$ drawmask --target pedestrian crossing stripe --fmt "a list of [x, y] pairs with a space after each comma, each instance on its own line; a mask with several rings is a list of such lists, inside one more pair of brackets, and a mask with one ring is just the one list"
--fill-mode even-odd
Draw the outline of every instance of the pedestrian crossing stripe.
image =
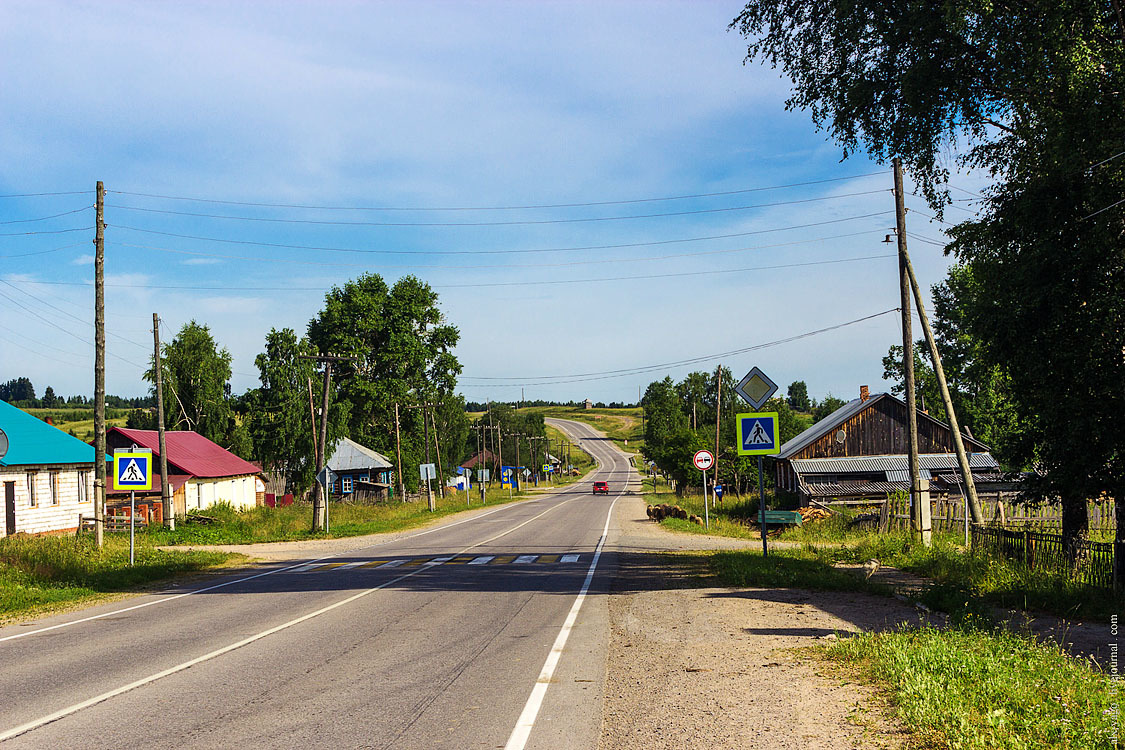
[[483, 565], [576, 563], [580, 561], [581, 553], [565, 554], [484, 555], [480, 556], [467, 555], [392, 559], [382, 559], [330, 562], [314, 562], [295, 567], [291, 571], [296, 573], [379, 568], [413, 567], [448, 565]]

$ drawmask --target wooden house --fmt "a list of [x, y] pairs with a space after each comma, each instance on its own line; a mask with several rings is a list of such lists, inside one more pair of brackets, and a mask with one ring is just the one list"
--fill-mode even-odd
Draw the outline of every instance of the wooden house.
[[[264, 500], [265, 484], [258, 467], [242, 459], [194, 431], [167, 431], [165, 435], [168, 469], [168, 480], [171, 485], [174, 511], [178, 516], [222, 502], [238, 509], [253, 507]], [[107, 431], [107, 459], [111, 459], [113, 451], [127, 449], [134, 445], [152, 451], [154, 464], [159, 460], [158, 431], [114, 427]], [[129, 490], [116, 487], [111, 470], [107, 474], [107, 506], [120, 506], [129, 504]], [[153, 471], [153, 490], [138, 495], [138, 502], [150, 507], [159, 501], [161, 493], [158, 471]]]
[[[797, 494], [804, 506], [811, 500], [861, 503], [884, 499], [890, 492], [909, 489], [907, 408], [905, 402], [887, 393], [871, 395], [865, 385], [856, 398], [784, 444], [775, 459], [775, 476], [777, 489]], [[920, 477], [938, 482], [935, 491], [960, 495], [958, 484], [960, 473], [950, 426], [919, 410], [917, 414]], [[975, 481], [984, 485], [1003, 482], [999, 467], [986, 445], [964, 433], [962, 437]]]
[[39, 533], [56, 533], [76, 530], [81, 514], [93, 514], [93, 485], [94, 449], [80, 440], [5, 402], [0, 402], [0, 426], [8, 445], [6, 452], [0, 457], [0, 489], [3, 497], [4, 507], [0, 537], [18, 532]]
[[328, 468], [337, 476], [330, 489], [331, 494], [345, 497], [361, 491], [366, 495], [384, 496], [393, 493], [392, 484], [393, 464], [384, 455], [346, 438], [342, 438], [336, 444], [331, 456], [326, 463]]

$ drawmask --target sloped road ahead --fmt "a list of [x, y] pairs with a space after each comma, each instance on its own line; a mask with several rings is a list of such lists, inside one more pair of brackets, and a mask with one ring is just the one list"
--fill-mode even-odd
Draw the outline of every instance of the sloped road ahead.
[[[616, 532], [609, 521], [614, 502], [636, 477], [623, 454], [580, 422], [559, 422], [601, 465], [586, 481], [523, 503], [502, 506], [392, 541], [357, 540], [357, 548], [329, 559], [271, 564], [263, 569], [0, 630], [0, 742], [6, 748], [83, 747], [132, 747], [593, 748], [599, 737], [608, 632], [605, 591], [614, 563], [611, 555], [600, 556], [600, 545]], [[610, 497], [591, 495], [593, 480], [609, 481]]]

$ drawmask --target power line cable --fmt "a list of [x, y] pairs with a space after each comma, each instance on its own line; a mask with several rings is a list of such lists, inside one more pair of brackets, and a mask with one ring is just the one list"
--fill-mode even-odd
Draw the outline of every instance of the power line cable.
[[858, 179], [885, 174], [884, 171], [864, 174], [793, 183], [714, 192], [657, 197], [548, 204], [482, 206], [459, 206], [437, 207], [407, 206], [354, 206], [274, 203], [226, 200], [111, 190], [112, 194], [170, 200], [241, 206], [313, 210], [350, 211], [418, 211], [447, 212], [460, 211], [504, 211], [607, 206], [717, 197], [816, 185]]
[[93, 209], [92, 204], [79, 208], [47, 216], [34, 218], [8, 220], [0, 221], [0, 225], [18, 224], [39, 222], [70, 215]]
[[[10, 287], [52, 309], [84, 325], [91, 324], [89, 320], [77, 316], [62, 309], [57, 307], [50, 302], [29, 292], [18, 287], [6, 280], [0, 278], [0, 282]], [[106, 330], [107, 335], [111, 336], [117, 339], [134, 345], [146, 351], [150, 348], [148, 345], [140, 343], [112, 331]]]
[[[562, 376], [529, 376], [533, 378], [538, 378], [538, 382], [504, 383], [459, 383], [465, 387], [519, 387], [553, 385], [609, 379], [641, 374], [658, 370], [695, 364], [747, 353], [807, 338], [877, 318], [891, 313], [898, 312], [900, 308], [893, 308], [878, 313], [827, 327], [739, 349], [672, 362], [624, 369]], [[542, 378], [563, 378], [549, 380]]]
[[43, 230], [9, 233], [0, 233], [0, 237], [11, 237], [37, 235], [59, 234], [72, 232], [93, 231], [96, 227], [90, 226], [88, 227], [82, 227], [54, 230]]
[[877, 212], [801, 224], [782, 226], [744, 232], [632, 243], [624, 243], [603, 245], [501, 250], [397, 250], [354, 248], [264, 242], [175, 233], [117, 224], [108, 224], [107, 227], [155, 235], [228, 244], [332, 252], [386, 255], [477, 255], [550, 253], [642, 247], [726, 239], [815, 227], [893, 214], [893, 209]]
[[1093, 217], [1110, 210], [1124, 203], [1125, 203], [1125, 198], [1124, 198], [1113, 203], [1083, 217], [1078, 221], [1085, 221]]
[[12, 258], [34, 256], [52, 253], [85, 245], [85, 241], [77, 243], [74, 243], [46, 250], [24, 253], [0, 255], [0, 258]]
[[[736, 253], [835, 240], [869, 234], [875, 230], [870, 230], [787, 242], [727, 249], [702, 251], [635, 258], [622, 258], [600, 259], [551, 263], [472, 265], [410, 264], [404, 265], [380, 264], [379, 268], [418, 269], [455, 269], [459, 270], [529, 268], [549, 268], [620, 263], [632, 263]], [[112, 242], [106, 244], [119, 247], [149, 250], [200, 257], [235, 260], [334, 267], [369, 268], [371, 264], [335, 263], [298, 259], [220, 254], [136, 244]]]
[[93, 190], [85, 190], [83, 191], [64, 191], [15, 194], [6, 194], [0, 195], [0, 199], [34, 197], [57, 196], [82, 195], [93, 194]]
[[[639, 280], [733, 273], [835, 264], [896, 257], [898, 254], [884, 254], [841, 259], [816, 261], [800, 263], [676, 273], [578, 279], [506, 282], [471, 284], [433, 284], [432, 288], [453, 290], [471, 288], [502, 286], [524, 286], [561, 285], [629, 280]], [[268, 286], [240, 287], [209, 285], [116, 284], [106, 282], [106, 288], [134, 288], [156, 290], [227, 291], [236, 289], [244, 291], [304, 291], [315, 292], [324, 291], [325, 287]], [[76, 282], [37, 280], [18, 280], [18, 283], [90, 287], [92, 282]]]
[[426, 227], [512, 226], [523, 225], [546, 225], [603, 222], [722, 213], [791, 205], [795, 205], [869, 195], [886, 192], [886, 188], [795, 200], [730, 207], [605, 217], [589, 217], [562, 219], [521, 220], [477, 222], [384, 222], [295, 219], [223, 215], [176, 211], [115, 204], [106, 207], [117, 209], [161, 214], [235, 221], [289, 224], [343, 226]]
[[[1, 291], [0, 296], [6, 299], [40, 320], [58, 330], [84, 343], [89, 343], [87, 340], [71, 331], [60, 326], [54, 322], [40, 315], [31, 309]], [[108, 355], [128, 364], [138, 367], [144, 368], [146, 366], [130, 361], [111, 352], [106, 352]]]

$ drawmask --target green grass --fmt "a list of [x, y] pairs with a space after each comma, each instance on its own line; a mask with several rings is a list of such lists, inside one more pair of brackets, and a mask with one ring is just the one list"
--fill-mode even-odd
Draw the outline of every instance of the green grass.
[[[751, 519], [756, 517], [758, 510], [757, 496], [746, 495], [741, 502], [734, 496], [726, 497], [723, 504], [718, 506], [709, 505], [707, 512], [710, 520], [710, 530], [704, 527], [682, 519], [665, 519], [661, 522], [666, 528], [686, 533], [707, 534], [745, 539], [761, 538], [758, 526], [751, 525]], [[646, 504], [661, 504], [678, 505], [689, 513], [697, 515], [702, 519], [705, 515], [703, 494], [678, 496], [661, 480], [650, 477], [643, 477], [642, 486]], [[769, 496], [767, 496], [767, 506], [771, 505]]]
[[[430, 513], [426, 499], [406, 503], [394, 501], [370, 505], [331, 502], [329, 506], [329, 532], [312, 531], [312, 511], [310, 503], [296, 503], [287, 507], [270, 508], [263, 506], [239, 511], [226, 504], [213, 505], [196, 514], [217, 519], [211, 524], [178, 522], [175, 532], [162, 527], [153, 527], [144, 534], [151, 543], [159, 545], [218, 544], [238, 544], [346, 537], [406, 530], [420, 526], [439, 518], [481, 506], [479, 491], [475, 485], [469, 492], [470, 505], [466, 505], [465, 492], [447, 489], [444, 499], [435, 491], [435, 511]], [[516, 493], [495, 484], [487, 491], [486, 505], [498, 505], [530, 497], [535, 487], [528, 486]], [[582, 477], [560, 478], [560, 486], [576, 481]], [[555, 485], [540, 484], [540, 489]]]
[[710, 568], [724, 585], [741, 587], [752, 586], [759, 587], [800, 588], [816, 590], [846, 591], [889, 594], [889, 590], [855, 575], [834, 568], [808, 549], [798, 548], [771, 548], [768, 556], [763, 557], [759, 549], [712, 553], [710, 560]]
[[[571, 465], [583, 475], [593, 468], [595, 463], [591, 456], [584, 451], [576, 444], [571, 444], [570, 457]], [[565, 441], [569, 439], [564, 433], [546, 424], [546, 434], [550, 442], [557, 445], [559, 440]], [[576, 478], [563, 478], [565, 483], [572, 481]], [[565, 454], [559, 458], [565, 460]]]
[[1108, 677], [1048, 646], [1044, 646], [1008, 632], [974, 629], [923, 629], [870, 634], [843, 639], [824, 648], [826, 657], [856, 670], [864, 681], [878, 685], [888, 692], [900, 721], [916, 735], [910, 747], [935, 747], [963, 750], [982, 748], [1001, 750], [1089, 750], [1114, 747], [1109, 735], [1116, 705]]
[[639, 453], [644, 445], [641, 414], [641, 409], [636, 407], [619, 409], [599, 408], [586, 410], [581, 407], [527, 407], [523, 411], [534, 411], [545, 416], [582, 422], [590, 425], [602, 432], [620, 448], [628, 453]]
[[105, 544], [99, 551], [91, 535], [45, 537], [17, 535], [0, 539], [0, 618], [44, 612], [65, 605], [98, 598], [107, 594], [127, 591], [143, 584], [180, 574], [219, 566], [241, 557], [215, 552], [179, 551], [161, 551], [139, 536], [134, 567], [128, 567], [128, 538], [122, 535], [107, 535]]

